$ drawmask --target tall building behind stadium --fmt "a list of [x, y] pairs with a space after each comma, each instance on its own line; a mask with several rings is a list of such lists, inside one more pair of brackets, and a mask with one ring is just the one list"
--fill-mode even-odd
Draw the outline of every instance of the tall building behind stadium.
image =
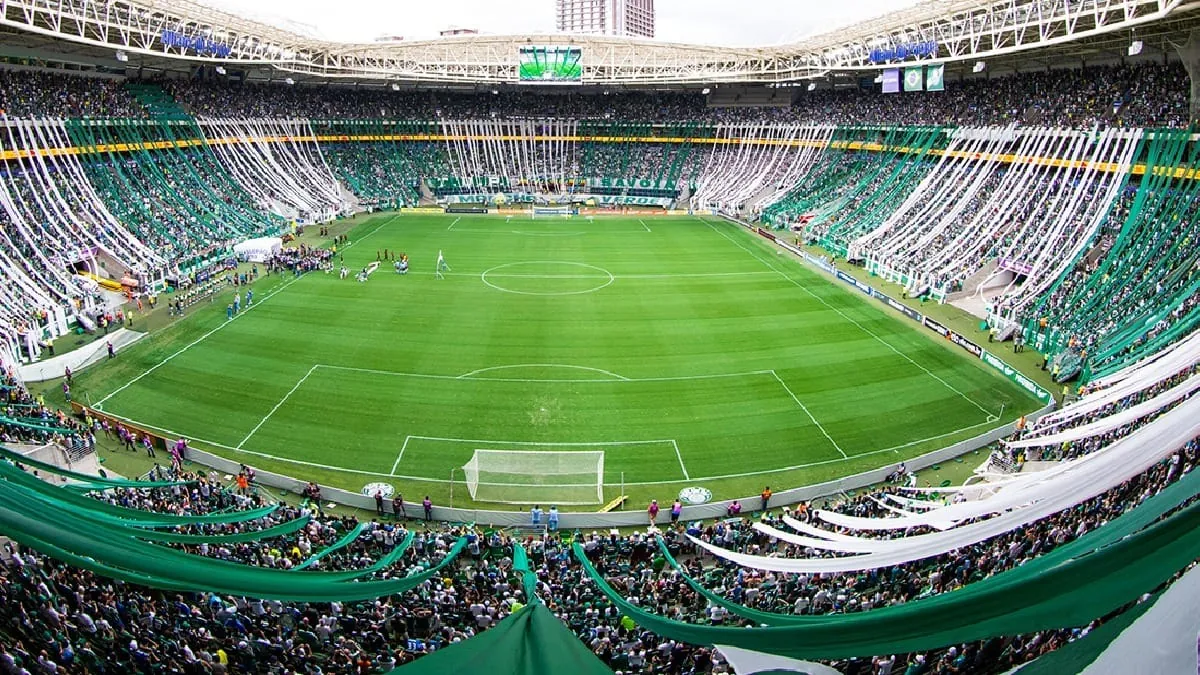
[[653, 38], [655, 34], [655, 17], [654, 0], [556, 0], [556, 27], [559, 32], [570, 33]]
[[[888, 0], [896, 10], [778, 44], [738, 47], [654, 38], [653, 14], [713, 2], [560, 3], [559, 33], [485, 34], [461, 28], [414, 40], [435, 11], [461, 19], [454, 2], [424, 4], [391, 24], [385, 3], [357, 18], [361, 0], [331, 7], [381, 41], [345, 42], [189, 0], [0, 0], [0, 675], [1039, 675], [1194, 675], [1200, 672], [1200, 29], [1197, 0]], [[773, 3], [772, 24], [795, 25], [821, 2]]]

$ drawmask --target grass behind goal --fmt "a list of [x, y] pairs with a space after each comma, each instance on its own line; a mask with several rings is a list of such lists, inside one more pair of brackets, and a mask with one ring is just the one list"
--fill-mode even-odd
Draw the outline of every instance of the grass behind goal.
[[[898, 461], [979, 433], [1036, 406], [1021, 391], [930, 333], [776, 252], [755, 237], [727, 223], [690, 218], [512, 218], [463, 215], [377, 214], [353, 231], [344, 253], [346, 266], [355, 272], [389, 251], [410, 255], [411, 272], [400, 277], [385, 263], [364, 283], [323, 274], [267, 279], [256, 285], [254, 307], [228, 323], [223, 313], [232, 291], [77, 379], [76, 399], [103, 402], [103, 410], [196, 440], [222, 454], [257, 466], [356, 490], [366, 482], [389, 481], [411, 497], [448, 501], [454, 470], [456, 500], [467, 496], [461, 469], [478, 449], [604, 450], [604, 501], [616, 497], [623, 479], [632, 498], [670, 500], [683, 486], [704, 485], [719, 499], [825, 480]], [[433, 275], [439, 249], [451, 268], [443, 280]]]

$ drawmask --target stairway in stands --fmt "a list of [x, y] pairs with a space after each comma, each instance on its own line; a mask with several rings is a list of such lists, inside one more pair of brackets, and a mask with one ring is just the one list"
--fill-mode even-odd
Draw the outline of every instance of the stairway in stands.
[[185, 108], [159, 86], [155, 84], [143, 82], [129, 81], [124, 85], [129, 92], [150, 115], [155, 120], [190, 120], [191, 117]]

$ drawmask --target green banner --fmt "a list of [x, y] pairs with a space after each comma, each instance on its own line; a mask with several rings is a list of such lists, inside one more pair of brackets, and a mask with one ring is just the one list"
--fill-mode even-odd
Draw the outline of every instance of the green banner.
[[980, 356], [981, 360], [1036, 397], [1043, 403], [1050, 403], [1053, 399], [1052, 394], [1044, 389], [1013, 367], [984, 349]]
[[922, 91], [924, 83], [924, 69], [919, 66], [915, 67], [909, 67], [904, 69], [904, 73], [903, 88], [905, 92]]
[[939, 64], [926, 67], [925, 88], [926, 91], [944, 91], [944, 65]]
[[611, 189], [639, 189], [672, 190], [677, 186], [675, 181], [627, 177], [603, 177], [587, 179], [586, 183], [588, 187], [593, 187]]

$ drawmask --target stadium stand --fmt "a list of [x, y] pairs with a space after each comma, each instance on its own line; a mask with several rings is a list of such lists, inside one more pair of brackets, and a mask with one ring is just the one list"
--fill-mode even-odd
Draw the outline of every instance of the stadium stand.
[[435, 119], [553, 118], [661, 122], [796, 123], [806, 125], [982, 126], [1015, 124], [1083, 129], [1095, 126], [1181, 128], [1189, 122], [1184, 71], [1180, 65], [1141, 64], [1132, 66], [1067, 69], [947, 83], [946, 95], [920, 106], [911, 106], [900, 98], [856, 89], [798, 93], [789, 107], [707, 107], [703, 96], [670, 92], [551, 95], [503, 92], [493, 95], [399, 92], [361, 87], [291, 87], [281, 84], [234, 84], [218, 81], [196, 82], [164, 81], [160, 85], [196, 116], [217, 118], [348, 119], [425, 119], [431, 110]]
[[[353, 213], [507, 194], [518, 203], [560, 198], [717, 212], [784, 229], [924, 298], [989, 293], [991, 326], [1024, 335], [1059, 381], [1082, 381], [1058, 409], [987, 448], [994, 488], [923, 488], [900, 465], [889, 483], [858, 494], [707, 521], [680, 522], [646, 534], [541, 531], [522, 535], [459, 524], [417, 522], [418, 505], [382, 500], [375, 519], [331, 515], [313, 483], [299, 505], [278, 502], [246, 465], [237, 477], [186, 468], [181, 447], [138, 481], [69, 476], [4, 450], [0, 465], [0, 533], [13, 536], [0, 557], [0, 673], [385, 673], [487, 632], [531, 604], [541, 603], [603, 664], [617, 673], [726, 674], [731, 668], [712, 643], [653, 630], [618, 599], [688, 629], [758, 626], [754, 612], [839, 622], [878, 609], [951, 601], [969, 586], [1054, 562], [1120, 521], [1132, 538], [1190, 521], [1195, 505], [1200, 436], [1159, 444], [1194, 412], [1200, 318], [1200, 145], [1192, 138], [1183, 66], [1145, 63], [965, 79], [920, 106], [858, 87], [764, 96], [765, 104], [679, 92], [461, 93], [170, 79], [137, 82], [0, 68], [0, 150], [6, 157], [0, 184], [0, 363], [36, 360], [54, 337], [114, 322], [104, 281], [133, 292], [155, 280], [200, 287], [228, 263], [234, 243]], [[1075, 642], [1138, 609], [1135, 593], [1085, 621], [940, 645], [821, 659], [845, 675], [1004, 673]], [[69, 455], [90, 452], [101, 435], [136, 453], [152, 441], [141, 431], [59, 411], [24, 386], [13, 368], [0, 379], [0, 441], [7, 446], [53, 444]], [[217, 575], [179, 578], [194, 562], [196, 570], [236, 570], [252, 581], [294, 572], [296, 598], [272, 585], [258, 595]], [[1006, 502], [1005, 486], [1044, 484], [1057, 488], [1055, 509]], [[333, 260], [326, 250], [305, 259], [274, 258], [298, 273]], [[331, 599], [315, 591], [392, 587], [396, 592]], [[1146, 589], [1156, 593], [1196, 563], [1194, 554]], [[853, 561], [860, 552], [898, 556], [879, 566]], [[1108, 474], [1070, 474], [1070, 469], [1124, 464]], [[784, 572], [788, 560], [830, 570]], [[53, 539], [72, 531], [81, 553]], [[1060, 463], [1042, 474], [1033, 464]]]
[[[146, 534], [188, 553], [253, 567], [353, 573], [393, 579], [449, 562], [437, 578], [403, 594], [372, 602], [303, 603], [164, 591], [108, 581], [25, 548], [8, 545], [0, 590], [8, 608], [1, 666], [12, 672], [81, 668], [97, 672], [275, 672], [279, 670], [338, 673], [386, 671], [486, 630], [529, 601], [513, 572], [514, 543], [528, 549], [542, 601], [605, 663], [619, 672], [728, 672], [710, 649], [686, 645], [637, 628], [585, 581], [585, 570], [569, 551], [571, 535], [548, 534], [519, 541], [500, 533], [443, 526], [415, 526], [389, 502], [372, 522], [322, 514], [318, 487], [305, 506], [271, 506], [269, 494], [254, 486], [253, 470], [245, 467], [235, 487], [213, 471], [202, 475], [181, 470], [180, 457], [146, 477], [148, 488], [131, 483], [89, 494], [113, 507], [186, 517], [266, 511], [262, 517], [180, 527]], [[928, 527], [868, 532], [828, 526], [816, 505], [803, 504], [754, 517], [678, 524], [664, 531], [660, 544], [645, 535], [584, 535], [581, 546], [587, 558], [623, 594], [675, 619], [711, 626], [749, 625], [722, 607], [703, 600], [683, 574], [730, 601], [760, 611], [803, 616], [846, 615], [941, 595], [1029, 562], [1069, 544], [1193, 473], [1200, 449], [1194, 441], [1156, 462], [1144, 473], [1066, 511], [964, 549], [891, 568], [844, 575], [751, 572], [703, 554], [690, 538], [738, 552], [785, 557], [831, 555], [830, 551], [788, 543], [777, 535], [782, 527], [806, 527], [830, 540], [867, 537], [893, 541], [934, 531]], [[1088, 629], [1048, 631], [955, 645], [940, 651], [924, 651], [831, 662], [844, 673], [869, 673], [881, 663], [924, 664], [933, 672], [1000, 673], [1087, 634]], [[890, 519], [901, 506], [942, 504], [937, 495], [888, 486], [823, 509], [860, 518]], [[1106, 392], [1100, 388], [1057, 415], [1080, 427], [1114, 414], [1197, 374], [1194, 360], [1186, 368], [1099, 409], [1090, 402]], [[1071, 449], [1067, 456], [1102, 450], [1113, 438]], [[1121, 429], [1124, 436], [1152, 422], [1153, 414]], [[465, 539], [464, 553], [451, 561], [458, 539]], [[95, 423], [100, 434], [123, 434]], [[1072, 408], [1093, 410], [1076, 416]]]

